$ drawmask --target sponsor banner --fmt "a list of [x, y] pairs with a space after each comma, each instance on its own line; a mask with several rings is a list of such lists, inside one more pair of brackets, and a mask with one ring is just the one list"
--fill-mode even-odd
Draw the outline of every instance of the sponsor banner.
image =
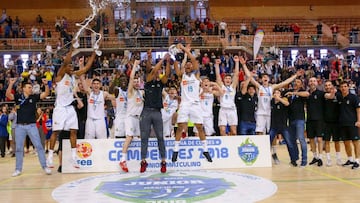
[[[203, 155], [204, 149], [201, 142], [198, 137], [193, 137], [181, 140], [179, 150], [177, 162], [171, 162], [171, 159], [175, 142], [173, 138], [165, 139], [167, 168], [169, 170], [190, 170], [209, 169], [232, 168], [265, 167], [271, 167], [270, 140], [267, 134], [262, 136], [238, 136], [216, 137], [207, 137], [207, 145], [208, 151], [212, 158], [213, 162], [209, 163]], [[77, 141], [77, 156], [80, 169], [73, 168], [71, 164], [70, 140], [63, 140], [63, 158], [62, 169], [64, 173], [99, 172], [108, 172], [121, 171], [119, 164], [122, 157], [122, 148], [126, 139], [86, 139]], [[130, 172], [139, 171], [141, 158], [141, 139], [133, 139], [129, 147], [126, 160]], [[156, 138], [150, 138], [148, 147], [147, 160], [148, 164], [147, 171], [159, 171], [161, 160]]]

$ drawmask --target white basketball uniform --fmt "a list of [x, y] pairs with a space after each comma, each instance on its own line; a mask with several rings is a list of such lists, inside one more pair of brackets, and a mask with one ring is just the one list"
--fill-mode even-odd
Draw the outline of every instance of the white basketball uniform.
[[56, 83], [56, 87], [55, 91], [56, 95], [55, 106], [53, 113], [53, 128], [52, 126], [53, 131], [69, 130], [71, 129], [78, 130], [78, 120], [76, 112], [74, 107], [72, 104], [74, 100], [73, 90], [76, 85], [75, 83], [76, 81], [74, 75], [69, 75], [65, 73], [63, 77], [60, 81]]
[[177, 123], [188, 123], [189, 120], [195, 124], [202, 124], [203, 122], [202, 113], [201, 115], [202, 110], [200, 104], [200, 96], [199, 98], [200, 90], [200, 80], [197, 79], [194, 73], [189, 74], [191, 75], [183, 74], [181, 82], [181, 101], [178, 113]]
[[[200, 95], [200, 103], [202, 110], [203, 122], [203, 126], [205, 133], [207, 136], [211, 135], [215, 133], [213, 122], [213, 109], [214, 95], [211, 93], [204, 93]], [[197, 133], [197, 129], [196, 127], [192, 129], [194, 133]]]
[[97, 94], [95, 94], [92, 90], [87, 101], [88, 102], [87, 113], [87, 118], [85, 128], [85, 139], [106, 139], [107, 137], [107, 133], [105, 119], [105, 106], [104, 93], [105, 92], [101, 91]]
[[232, 86], [228, 86], [222, 85], [222, 89], [225, 91], [224, 95], [220, 97], [220, 105], [219, 116], [218, 125], [220, 126], [224, 126], [228, 125], [233, 126], [237, 125], [238, 123], [237, 111], [235, 103], [235, 96], [236, 92], [234, 88]]
[[163, 124], [163, 135], [166, 136], [170, 136], [172, 128], [173, 128], [172, 121], [172, 117], [173, 115], [176, 111], [178, 107], [178, 100], [176, 99], [170, 99], [169, 95], [166, 95], [164, 99], [163, 100], [163, 108], [161, 109]]
[[127, 107], [125, 123], [125, 131], [127, 136], [140, 136], [140, 121], [139, 119], [144, 105], [143, 100], [143, 95], [141, 91], [139, 90], [135, 90], [134, 88], [132, 97], [128, 96]]
[[127, 95], [127, 91], [123, 91], [120, 87], [119, 89], [118, 87], [119, 93], [116, 99], [116, 112], [113, 126], [114, 130], [114, 137], [116, 138], [120, 137], [124, 137], [126, 136], [125, 131], [125, 123], [127, 107], [127, 99], [128, 101]]
[[261, 85], [259, 88], [258, 95], [258, 104], [256, 114], [256, 132], [261, 132], [265, 133], [269, 131], [270, 130], [271, 118], [271, 102], [273, 91], [272, 87], [271, 86], [267, 87], [265, 87]]

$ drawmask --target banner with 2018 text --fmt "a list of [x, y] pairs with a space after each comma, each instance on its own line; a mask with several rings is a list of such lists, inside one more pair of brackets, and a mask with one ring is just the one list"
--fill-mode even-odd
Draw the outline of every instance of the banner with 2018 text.
[[[202, 154], [204, 150], [201, 141], [196, 137], [191, 137], [181, 140], [177, 162], [172, 162], [171, 159], [175, 143], [174, 138], [166, 138], [165, 140], [167, 163], [167, 170], [189, 170], [210, 169], [233, 168], [266, 167], [271, 167], [270, 140], [267, 134], [262, 136], [247, 136], [207, 137], [207, 148], [212, 158], [213, 162], [209, 163]], [[63, 173], [107, 172], [111, 172], [122, 171], [119, 165], [122, 155], [122, 148], [126, 139], [86, 139], [77, 141], [77, 156], [80, 169], [73, 168], [70, 161], [71, 159], [70, 144], [69, 140], [63, 140], [63, 158], [62, 169]], [[130, 172], [139, 172], [141, 157], [141, 139], [134, 139], [130, 145], [127, 154], [127, 165]], [[147, 160], [148, 164], [147, 171], [159, 171], [161, 161], [156, 138], [150, 138], [148, 147]]]

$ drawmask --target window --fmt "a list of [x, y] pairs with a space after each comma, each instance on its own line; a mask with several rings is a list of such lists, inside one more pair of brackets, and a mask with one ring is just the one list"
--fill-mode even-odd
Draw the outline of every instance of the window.
[[7, 65], [8, 61], [10, 60], [11, 56], [10, 54], [4, 54], [3, 59], [4, 57], [4, 65], [7, 69], [8, 68]]
[[310, 57], [314, 58], [314, 49], [308, 49], [307, 52], [307, 56]]
[[154, 9], [154, 14], [155, 18], [161, 18], [159, 19], [167, 18], [167, 7], [165, 6], [155, 6]]
[[291, 53], [292, 63], [291, 63], [293, 67], [295, 61], [297, 58], [297, 56], [299, 52], [298, 50], [291, 50]]
[[328, 52], [328, 50], [326, 49], [320, 49], [320, 59], [321, 59], [327, 56]]

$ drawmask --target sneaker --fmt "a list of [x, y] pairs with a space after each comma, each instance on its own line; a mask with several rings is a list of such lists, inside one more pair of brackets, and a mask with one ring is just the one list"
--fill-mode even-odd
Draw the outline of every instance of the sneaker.
[[126, 162], [127, 161], [121, 161], [119, 164], [121, 168], [124, 172], [129, 172]]
[[77, 168], [81, 168], [80, 167], [76, 159], [71, 159], [71, 162], [73, 167], [79, 169]]
[[318, 162], [317, 164], [320, 168], [323, 164], [323, 163], [321, 159], [318, 159]]
[[359, 163], [355, 162], [354, 163], [352, 167], [352, 169], [358, 169], [359, 167]]
[[17, 170], [14, 170], [16, 171], [12, 174], [12, 177], [15, 177], [21, 175], [21, 171]]
[[140, 169], [140, 173], [144, 173], [145, 172], [148, 165], [148, 164], [145, 160], [140, 162], [142, 163], [139, 165], [141, 165]]
[[343, 163], [341, 159], [337, 159], [336, 163], [338, 166], [342, 166], [342, 162]]
[[341, 165], [345, 167], [347, 166], [354, 165], [352, 164], [356, 163], [349, 160], [347, 160], [347, 162]]
[[163, 161], [161, 163], [161, 170], [160, 168], [161, 173], [166, 173], [166, 163], [167, 162]]
[[307, 166], [307, 161], [302, 161], [300, 165], [301, 168], [305, 168], [306, 164]]
[[176, 162], [177, 160], [178, 154], [179, 153], [174, 151], [172, 155], [172, 162]]
[[291, 161], [290, 164], [291, 166], [296, 167], [298, 166], [297, 162], [295, 161]]
[[54, 168], [53, 160], [54, 159], [49, 157], [46, 161], [47, 167], [50, 168]]
[[326, 166], [328, 167], [332, 166], [332, 162], [331, 159], [327, 159], [326, 162]]
[[318, 162], [320, 160], [314, 157], [313, 160], [308, 164], [311, 165], [312, 165]]
[[44, 170], [47, 175], [51, 175], [52, 172], [50, 168], [46, 167], [45, 166]]
[[280, 163], [279, 159], [278, 158], [276, 153], [272, 154], [272, 157], [274, 161], [275, 165], [279, 165]]
[[204, 157], [206, 158], [208, 162], [212, 162], [212, 159], [209, 153], [210, 152], [203, 152]]
[[60, 164], [57, 170], [57, 172], [62, 173], [62, 166]]

